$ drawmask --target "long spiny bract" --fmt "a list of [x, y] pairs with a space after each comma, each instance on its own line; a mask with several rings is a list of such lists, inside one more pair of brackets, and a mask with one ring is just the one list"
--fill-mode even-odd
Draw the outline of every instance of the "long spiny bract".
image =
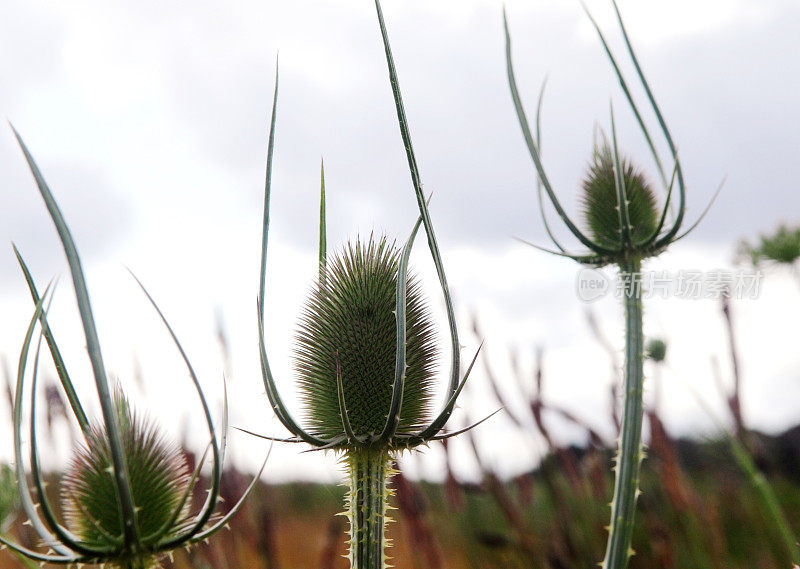
[[[204, 460], [189, 479], [179, 454], [161, 441], [154, 427], [131, 413], [122, 396], [112, 394], [104, 366], [80, 258], [66, 222], [41, 172], [19, 134], [14, 131], [64, 248], [73, 279], [80, 317], [95, 377], [95, 384], [102, 412], [102, 426], [91, 427], [75, 391], [47, 322], [44, 305], [50, 286], [40, 297], [32, 276], [19, 252], [15, 251], [35, 306], [20, 353], [13, 407], [14, 455], [20, 500], [30, 525], [49, 549], [44, 554], [0, 536], [0, 543], [18, 555], [40, 563], [110, 565], [127, 569], [149, 569], [157, 564], [158, 555], [199, 542], [221, 529], [241, 507], [244, 499], [256, 485], [260, 470], [240, 500], [223, 516], [216, 518], [213, 513], [218, 502], [227, 433], [227, 398], [224, 406], [219, 441], [206, 398], [186, 354], [168, 322], [150, 295], [142, 288], [168, 331], [186, 366], [199, 399], [208, 430], [210, 454], [212, 458], [210, 487], [205, 501], [198, 512], [189, 516], [190, 494]], [[31, 381], [30, 424], [30, 486], [21, 449], [26, 371], [34, 330], [38, 322], [45, 340], [87, 445], [74, 461], [63, 492], [68, 528], [60, 522], [49, 502], [40, 466], [36, 432], [36, 384], [39, 350], [37, 346]], [[34, 503], [32, 488], [37, 492], [39, 503]]]
[[[615, 0], [611, 0], [627, 50], [673, 160], [672, 176], [668, 178], [650, 133], [619, 65], [602, 31], [588, 9], [584, 8], [596, 32], [654, 159], [665, 193], [659, 214], [656, 199], [645, 178], [619, 153], [613, 107], [611, 111], [611, 145], [605, 140], [596, 149], [584, 184], [582, 201], [588, 234], [584, 234], [569, 217], [557, 198], [544, 169], [540, 151], [541, 138], [538, 123], [535, 135], [531, 130], [518, 90], [511, 55], [511, 41], [507, 18], [504, 13], [506, 44], [506, 68], [512, 100], [522, 132], [540, 183], [554, 208], [568, 229], [589, 250], [583, 253], [570, 253], [555, 239], [547, 224], [546, 229], [559, 251], [548, 251], [586, 265], [598, 266], [616, 264], [623, 284], [626, 338], [624, 409], [615, 478], [614, 494], [606, 555], [602, 565], [605, 569], [625, 569], [633, 552], [631, 547], [641, 459], [643, 455], [641, 446], [643, 371], [642, 311], [640, 271], [642, 260], [658, 254], [693, 229], [696, 223], [679, 235], [685, 212], [685, 183], [675, 144], [632, 47]], [[675, 183], [677, 186], [677, 200], [672, 221], [666, 224]]]
[[[477, 352], [463, 377], [460, 371], [460, 344], [451, 295], [418, 170], [380, 1], [375, 2], [397, 116], [420, 215], [401, 251], [383, 239], [349, 245], [328, 263], [326, 254], [324, 177], [321, 184], [319, 278], [301, 317], [294, 357], [309, 427], [301, 427], [283, 401], [272, 373], [264, 340], [264, 304], [272, 166], [278, 90], [277, 71], [267, 154], [258, 314], [258, 325], [262, 376], [269, 402], [278, 419], [294, 436], [287, 441], [309, 443], [317, 449], [342, 451], [347, 458], [350, 480], [348, 515], [351, 529], [351, 563], [353, 569], [382, 569], [386, 567], [384, 527], [386, 523], [388, 460], [398, 452], [462, 433], [442, 433], [477, 357]], [[434, 417], [429, 417], [434, 364], [438, 350], [434, 338], [433, 325], [421, 296], [420, 285], [408, 275], [408, 264], [416, 233], [423, 226], [441, 290], [448, 322], [451, 347], [449, 380], [442, 407]]]
[[[356, 240], [327, 262], [325, 286], [312, 289], [299, 323], [294, 356], [301, 394], [313, 435], [330, 439], [343, 435], [343, 420], [337, 391], [337, 366], [340, 370], [346, 412], [355, 435], [367, 445], [382, 431], [389, 412], [395, 375], [396, 331], [395, 300], [400, 251], [384, 238], [370, 238], [367, 243]], [[435, 336], [431, 319], [417, 280], [409, 277], [406, 310], [406, 369], [400, 420], [396, 434], [409, 434], [419, 431], [428, 420], [436, 355]]]

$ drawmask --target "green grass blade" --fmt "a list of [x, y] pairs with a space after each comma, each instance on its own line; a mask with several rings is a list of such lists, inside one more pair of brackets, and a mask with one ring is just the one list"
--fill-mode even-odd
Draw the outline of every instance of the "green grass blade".
[[798, 546], [798, 539], [793, 535], [791, 527], [781, 507], [773, 489], [765, 477], [759, 470], [745, 446], [735, 437], [726, 431], [726, 437], [731, 447], [736, 462], [750, 480], [757, 492], [762, 505], [777, 528], [783, 542], [795, 566], [800, 565], [800, 546]]
[[724, 426], [722, 421], [693, 386], [686, 385], [699, 405], [722, 433], [730, 446], [734, 458], [737, 464], [745, 474], [756, 489], [762, 505], [772, 519], [778, 530], [782, 540], [788, 551], [790, 558], [795, 565], [800, 565], [800, 548], [798, 548], [798, 540], [793, 536], [791, 527], [781, 507], [772, 487], [757, 467], [746, 447]]

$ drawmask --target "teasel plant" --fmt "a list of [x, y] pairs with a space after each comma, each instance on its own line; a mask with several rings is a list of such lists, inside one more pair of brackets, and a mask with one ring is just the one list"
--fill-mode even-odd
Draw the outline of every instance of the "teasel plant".
[[[544, 168], [541, 152], [541, 113], [544, 85], [540, 91], [534, 128], [530, 126], [519, 93], [512, 64], [510, 31], [505, 13], [506, 63], [510, 91], [520, 127], [536, 171], [540, 214], [545, 228], [556, 249], [538, 248], [592, 267], [617, 265], [622, 286], [625, 324], [625, 350], [623, 408], [618, 453], [615, 459], [615, 479], [606, 552], [601, 566], [607, 569], [623, 569], [635, 551], [631, 548], [636, 504], [639, 493], [639, 470], [645, 454], [642, 443], [643, 403], [643, 368], [644, 346], [640, 271], [644, 260], [659, 254], [694, 229], [713, 203], [713, 198], [696, 222], [687, 230], [681, 232], [685, 215], [685, 180], [675, 143], [633, 48], [616, 1], [611, 0], [619, 27], [639, 83], [644, 92], [670, 154], [672, 169], [668, 175], [649, 128], [603, 32], [585, 5], [584, 9], [598, 35], [628, 104], [651, 153], [665, 195], [660, 212], [656, 193], [644, 173], [619, 152], [613, 106], [610, 113], [610, 142], [605, 135], [597, 136], [587, 175], [582, 182], [581, 202], [584, 216], [585, 231], [571, 220], [557, 197]], [[569, 231], [588, 251], [581, 253], [569, 252], [554, 235], [545, 215], [543, 192]], [[673, 205], [674, 187], [677, 186], [677, 204]]]
[[[420, 215], [403, 247], [397, 247], [384, 237], [354, 240], [328, 259], [326, 234], [324, 172], [321, 177], [319, 264], [319, 277], [300, 317], [294, 355], [299, 394], [309, 423], [305, 428], [295, 421], [278, 391], [270, 366], [264, 339], [264, 307], [272, 166], [278, 90], [277, 71], [268, 146], [258, 318], [262, 374], [268, 399], [279, 421], [294, 435], [281, 441], [310, 444], [315, 449], [337, 451], [348, 473], [347, 516], [350, 524], [349, 558], [352, 569], [382, 569], [387, 567], [387, 541], [385, 530], [390, 492], [386, 482], [392, 473], [391, 463], [401, 452], [464, 432], [442, 433], [477, 357], [477, 352], [461, 379], [458, 329], [450, 292], [419, 174], [381, 5], [377, 0], [375, 4], [398, 119]], [[431, 316], [418, 281], [409, 274], [408, 263], [414, 240], [421, 225], [424, 229], [445, 304], [451, 343], [450, 375], [442, 409], [433, 419], [429, 412], [434, 392], [434, 378], [438, 348]]]
[[[224, 517], [214, 513], [219, 502], [227, 435], [227, 396], [224, 402], [219, 435], [215, 428], [208, 402], [187, 356], [167, 320], [141, 282], [137, 281], [168, 331], [187, 369], [200, 403], [208, 434], [208, 446], [192, 473], [178, 445], [168, 441], [154, 422], [134, 410], [119, 385], [112, 387], [106, 371], [79, 254], [65, 220], [39, 168], [19, 134], [13, 130], [53, 222], [67, 258], [102, 414], [100, 421], [91, 421], [75, 388], [46, 316], [52, 288], [50, 284], [40, 296], [29, 269], [17, 249], [13, 247], [35, 306], [20, 353], [13, 409], [15, 470], [20, 501], [30, 524], [38, 535], [46, 552], [36, 551], [0, 536], [0, 543], [18, 555], [37, 562], [67, 565], [98, 564], [123, 569], [156, 569], [160, 558], [174, 550], [203, 541], [227, 524], [257, 482], [260, 470], [242, 497]], [[61, 518], [46, 492], [36, 428], [37, 382], [40, 350], [43, 338], [83, 438], [60, 480]], [[204, 502], [198, 509], [192, 506], [192, 495], [211, 454], [210, 482]], [[29, 387], [24, 383], [37, 323], [39, 329]], [[23, 454], [23, 430], [28, 432], [30, 449], [27, 461]], [[29, 424], [26, 429], [23, 418], [25, 405], [29, 405]], [[26, 389], [30, 394], [30, 403], [26, 404]], [[26, 465], [30, 467], [30, 483]]]
[[796, 282], [800, 285], [800, 226], [791, 226], [781, 223], [772, 234], [760, 234], [757, 243], [751, 243], [744, 240], [739, 243], [736, 257], [739, 262], [748, 261], [755, 268], [759, 269], [774, 266], [779, 266], [789, 268]]

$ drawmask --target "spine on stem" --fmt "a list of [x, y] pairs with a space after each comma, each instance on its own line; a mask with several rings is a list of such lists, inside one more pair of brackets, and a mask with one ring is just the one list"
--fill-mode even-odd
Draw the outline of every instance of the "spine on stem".
[[636, 503], [639, 493], [639, 477], [640, 465], [644, 455], [641, 439], [643, 416], [643, 359], [642, 306], [639, 276], [641, 263], [638, 258], [620, 261], [620, 277], [623, 281], [626, 330], [625, 372], [624, 381], [624, 406], [618, 452], [616, 459], [614, 493], [611, 505], [611, 517], [606, 555], [602, 565], [603, 569], [624, 569], [634, 552], [631, 546]]
[[390, 458], [385, 449], [358, 449], [349, 451], [345, 459], [349, 473], [349, 490], [347, 498], [347, 514], [350, 524], [350, 539], [349, 556], [351, 569], [383, 569], [387, 568], [385, 551], [388, 544], [385, 535], [385, 525], [391, 519], [387, 517], [387, 504], [390, 494], [386, 482], [391, 473]]

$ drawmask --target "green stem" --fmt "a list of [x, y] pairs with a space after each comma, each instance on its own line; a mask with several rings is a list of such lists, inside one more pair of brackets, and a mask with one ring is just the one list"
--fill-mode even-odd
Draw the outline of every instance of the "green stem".
[[620, 277], [623, 283], [626, 326], [626, 334], [624, 407], [616, 466], [616, 473], [608, 542], [605, 559], [602, 565], [604, 569], [625, 569], [633, 552], [631, 546], [636, 502], [639, 492], [638, 487], [640, 466], [643, 455], [641, 441], [643, 414], [643, 359], [642, 306], [639, 275], [641, 263], [637, 257], [620, 262]]
[[351, 569], [386, 569], [385, 549], [387, 545], [385, 535], [386, 514], [388, 494], [386, 483], [387, 478], [390, 473], [389, 454], [383, 449], [360, 449], [349, 451], [346, 458], [349, 475], [348, 516], [350, 523], [350, 547], [349, 556]]

